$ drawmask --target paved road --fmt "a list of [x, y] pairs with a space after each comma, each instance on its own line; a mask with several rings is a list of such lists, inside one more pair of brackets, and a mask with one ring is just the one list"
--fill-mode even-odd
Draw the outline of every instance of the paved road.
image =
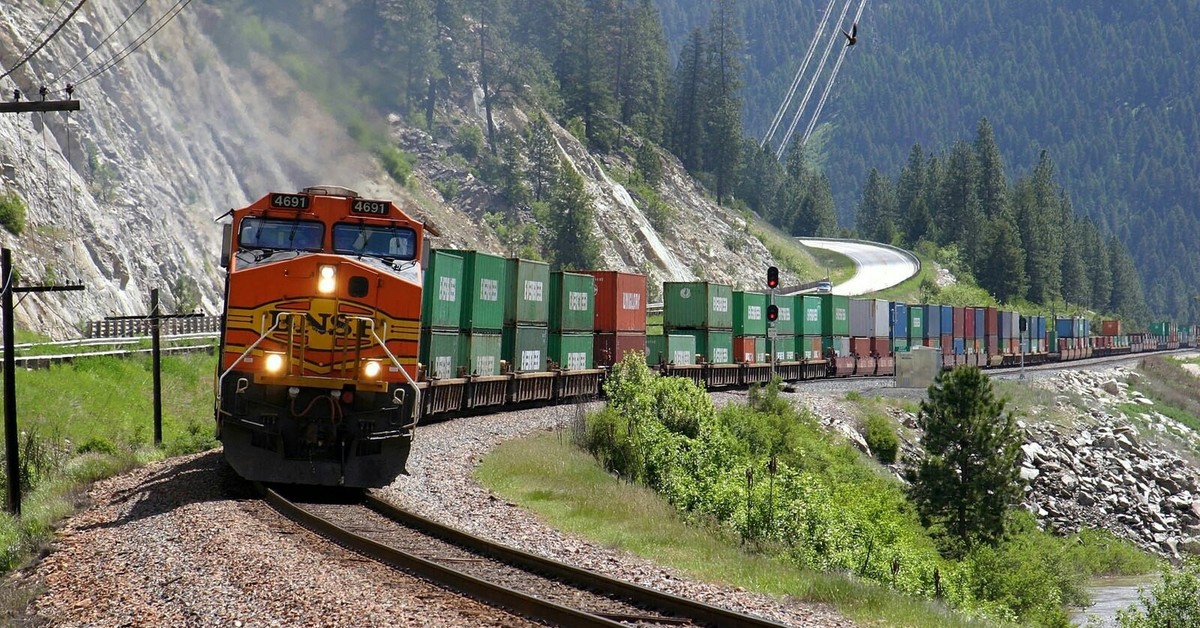
[[903, 253], [895, 249], [854, 241], [813, 239], [803, 238], [798, 241], [806, 247], [826, 249], [849, 257], [856, 264], [856, 274], [848, 280], [833, 287], [832, 292], [836, 294], [853, 296], [865, 294], [895, 286], [916, 274], [919, 268], [916, 258], [910, 254]]

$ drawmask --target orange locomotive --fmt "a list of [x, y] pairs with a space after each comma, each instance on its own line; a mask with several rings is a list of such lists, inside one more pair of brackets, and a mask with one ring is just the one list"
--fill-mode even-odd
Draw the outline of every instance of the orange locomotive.
[[255, 481], [355, 487], [380, 487], [404, 471], [421, 404], [416, 378], [422, 291], [420, 257], [423, 247], [423, 226], [388, 201], [368, 200], [343, 187], [308, 187], [298, 194], [271, 193], [245, 208], [232, 210], [223, 245], [222, 265], [227, 269], [221, 353], [216, 382], [216, 423], [227, 461], [241, 476]]

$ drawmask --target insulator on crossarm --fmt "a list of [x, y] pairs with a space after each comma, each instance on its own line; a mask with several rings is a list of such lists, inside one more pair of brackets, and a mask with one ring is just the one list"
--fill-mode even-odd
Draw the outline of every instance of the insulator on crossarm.
[[65, 89], [65, 91], [68, 96], [68, 97], [72, 95], [75, 88], [75, 85], [72, 83], [67, 83]]
[[42, 101], [45, 101], [49, 90], [45, 85], [42, 85], [39, 90], [39, 92]]
[[20, 101], [21, 99], [21, 93], [20, 89], [14, 89], [13, 92], [13, 100], [16, 101]]

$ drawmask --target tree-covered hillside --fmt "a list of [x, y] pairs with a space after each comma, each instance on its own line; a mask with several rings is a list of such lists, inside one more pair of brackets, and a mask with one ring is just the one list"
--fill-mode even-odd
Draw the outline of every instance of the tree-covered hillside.
[[[940, 150], [973, 133], [979, 119], [988, 118], [1012, 177], [1033, 172], [1044, 149], [1057, 166], [1058, 178], [1076, 211], [1095, 218], [1102, 232], [1114, 234], [1131, 248], [1144, 282], [1151, 311], [1200, 320], [1194, 279], [1200, 271], [1194, 243], [1200, 234], [1200, 84], [1193, 66], [1200, 58], [1200, 44], [1192, 35], [1200, 26], [1200, 0], [1168, 0], [1147, 4], [1108, 0], [1086, 3], [919, 0], [869, 4], [860, 25], [858, 43], [846, 59], [809, 151], [829, 179], [842, 223], [849, 224], [872, 167], [894, 178], [915, 143]], [[749, 135], [764, 134], [798, 67], [826, 4], [822, 2], [793, 3], [780, 0], [747, 0], [739, 5], [746, 34], [745, 125]], [[712, 12], [712, 1], [658, 0], [672, 50], [681, 50], [690, 30]]]

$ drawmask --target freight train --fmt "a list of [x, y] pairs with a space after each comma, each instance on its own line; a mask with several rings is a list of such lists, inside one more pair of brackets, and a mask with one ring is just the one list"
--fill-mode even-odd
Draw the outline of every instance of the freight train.
[[740, 291], [710, 282], [669, 282], [662, 285], [662, 333], [648, 333], [646, 276], [613, 271], [551, 272], [548, 264], [482, 252], [425, 248], [422, 226], [390, 202], [361, 199], [354, 191], [327, 186], [306, 189], [298, 194], [270, 194], [245, 208], [232, 210], [221, 259], [227, 271], [221, 354], [216, 383], [216, 421], [228, 462], [242, 476], [256, 481], [355, 487], [383, 487], [403, 472], [418, 421], [527, 405], [597, 397], [607, 369], [633, 351], [664, 375], [686, 377], [707, 388], [747, 386], [772, 380], [798, 381], [836, 377], [894, 375], [896, 354], [921, 346], [937, 352], [943, 369], [966, 365], [990, 368], [1196, 346], [1196, 327], [1157, 322], [1146, 333], [1126, 333], [1120, 322], [1033, 316], [987, 308], [917, 305], [823, 294], [789, 296]]

